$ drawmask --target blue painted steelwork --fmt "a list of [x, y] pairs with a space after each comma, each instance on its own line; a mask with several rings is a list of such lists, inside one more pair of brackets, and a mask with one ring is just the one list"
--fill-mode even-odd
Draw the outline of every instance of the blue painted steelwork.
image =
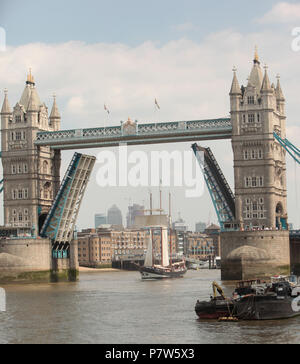
[[206, 184], [212, 200], [218, 219], [221, 228], [221, 232], [227, 230], [226, 224], [232, 227], [232, 224], [235, 219], [235, 200], [234, 195], [213, 154], [210, 148], [203, 148], [195, 144], [192, 147], [201, 169], [203, 172]]
[[69, 258], [69, 253], [70, 245], [73, 239], [73, 233], [80, 206], [88, 181], [96, 160], [96, 157], [85, 155], [79, 153], [75, 153], [70, 163], [54, 202], [46, 218], [40, 234], [43, 237], [51, 238], [52, 244], [52, 256], [56, 259], [65, 259]]
[[155, 123], [144, 124], [132, 123], [123, 123], [119, 126], [108, 127], [104, 128], [75, 129], [62, 131], [48, 132], [38, 132], [35, 144], [51, 146], [54, 149], [59, 149], [64, 150], [68, 149], [116, 146], [123, 142], [129, 145], [164, 143], [183, 141], [210, 140], [215, 139], [230, 139], [232, 134], [232, 126], [230, 118], [220, 118], [219, 119]]
[[78, 164], [81, 157], [81, 153], [75, 153], [68, 168], [64, 178], [62, 182], [58, 193], [48, 214], [40, 233], [41, 236], [51, 238], [52, 242], [56, 240], [58, 229], [63, 213], [64, 208], [66, 203], [75, 173]]
[[290, 155], [299, 165], [300, 163], [300, 150], [295, 146], [287, 139], [282, 139], [275, 131], [273, 134], [275, 138], [280, 144]]
[[52, 252], [52, 258], [57, 259], [68, 259], [69, 257], [69, 250], [57, 250], [53, 249]]

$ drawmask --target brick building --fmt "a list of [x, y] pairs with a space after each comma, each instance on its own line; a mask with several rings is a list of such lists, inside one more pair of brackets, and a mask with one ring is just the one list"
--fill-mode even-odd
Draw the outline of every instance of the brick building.
[[[79, 264], [83, 266], [95, 266], [105, 264], [109, 264], [114, 260], [121, 260], [122, 258], [135, 257], [141, 258], [145, 255], [147, 248], [147, 238], [148, 232], [144, 229], [131, 229], [117, 230], [108, 225], [109, 226], [96, 229], [85, 229], [78, 233], [78, 254]], [[153, 234], [155, 255], [158, 259], [161, 254], [161, 234], [159, 229], [156, 229]], [[169, 248], [169, 254], [172, 250], [172, 256], [177, 255], [177, 238], [175, 232], [171, 235], [172, 248]]]
[[215, 250], [213, 240], [211, 237], [206, 234], [194, 232], [187, 232], [185, 238], [185, 244], [186, 256], [190, 258], [197, 259], [206, 259], [210, 256], [214, 256], [215, 254]]

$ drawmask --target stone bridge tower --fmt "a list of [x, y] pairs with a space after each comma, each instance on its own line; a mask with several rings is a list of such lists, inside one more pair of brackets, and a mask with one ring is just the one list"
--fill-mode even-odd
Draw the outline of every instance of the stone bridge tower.
[[222, 275], [223, 279], [231, 279], [252, 278], [258, 275], [281, 273], [288, 273], [290, 261], [289, 252], [289, 241], [287, 217], [286, 157], [286, 152], [275, 139], [273, 133], [275, 132], [285, 139], [286, 130], [285, 101], [278, 76], [276, 86], [270, 83], [267, 67], [262, 71], [258, 55], [256, 50], [250, 77], [249, 75], [247, 87], [241, 86], [240, 88], [235, 69], [230, 93], [231, 115], [233, 129], [232, 143], [234, 162], [236, 225], [240, 227], [240, 231], [222, 234], [222, 257], [224, 261]]
[[20, 100], [11, 111], [8, 99], [7, 91], [5, 91], [5, 97], [1, 112], [2, 152], [2, 158], [4, 185], [4, 226], [18, 228], [21, 234], [37, 235], [52, 204], [59, 187], [60, 181], [59, 173], [60, 167], [60, 152], [54, 152], [48, 147], [35, 147], [34, 142], [38, 131], [55, 131], [60, 129], [60, 117], [55, 98], [50, 116], [46, 105], [40, 101], [31, 71], [27, 78], [26, 85]]
[[246, 87], [239, 88], [235, 70], [230, 94], [233, 129], [232, 143], [234, 158], [235, 192], [236, 202], [236, 217], [241, 226], [247, 230], [253, 228], [288, 229], [287, 220], [286, 156], [285, 150], [278, 144], [273, 135], [273, 131], [285, 139], [286, 131], [285, 101], [278, 78], [276, 87], [270, 83], [266, 67], [263, 75], [257, 53], [256, 53], [252, 70]]

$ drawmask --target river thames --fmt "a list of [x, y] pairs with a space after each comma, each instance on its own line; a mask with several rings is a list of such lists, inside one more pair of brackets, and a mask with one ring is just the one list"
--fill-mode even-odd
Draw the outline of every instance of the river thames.
[[[232, 323], [198, 320], [194, 310], [197, 299], [207, 300], [211, 293], [211, 281], [220, 279], [220, 271], [198, 270], [200, 271], [189, 271], [183, 279], [158, 281], [141, 281], [139, 272], [111, 272], [81, 273], [79, 282], [73, 283], [9, 285], [4, 286], [7, 294], [7, 312], [0, 314], [0, 343], [91, 343], [114, 344], [194, 344], [217, 343], [300, 343], [300, 317], [286, 320], [259, 322], [242, 322]], [[225, 291], [229, 293], [235, 288], [226, 284]]]

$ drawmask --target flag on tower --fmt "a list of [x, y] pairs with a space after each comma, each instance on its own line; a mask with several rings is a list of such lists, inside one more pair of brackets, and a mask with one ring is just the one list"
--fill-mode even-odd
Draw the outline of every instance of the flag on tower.
[[104, 103], [104, 109], [109, 115], [110, 113], [110, 112], [106, 105]]
[[160, 107], [158, 103], [156, 97], [155, 100], [155, 105], [159, 110], [160, 108]]

